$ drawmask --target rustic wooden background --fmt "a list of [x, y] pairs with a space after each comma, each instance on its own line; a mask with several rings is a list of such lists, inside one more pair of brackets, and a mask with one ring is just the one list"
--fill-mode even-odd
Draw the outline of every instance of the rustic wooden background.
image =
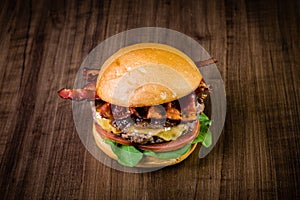
[[[59, 1], [33, 0], [15, 1], [7, 0], [0, 3], [0, 164], [0, 199], [203, 199], [300, 199], [300, 90], [299, 72], [300, 56], [299, 36], [300, 28], [300, 1], [279, 0], [275, 1], [230, 0], [196, 1], [78, 1]], [[108, 37], [125, 30], [146, 26], [166, 27], [184, 33], [193, 38], [206, 48], [208, 52], [219, 60], [217, 65], [225, 82], [228, 102], [226, 123], [221, 138], [211, 153], [200, 161], [196, 152], [184, 162], [155, 172], [142, 174], [133, 174], [117, 171], [103, 165], [87, 152], [76, 132], [72, 116], [71, 102], [60, 99], [56, 94], [57, 90], [63, 87], [72, 87], [75, 79], [76, 73], [85, 57], [95, 46]]]

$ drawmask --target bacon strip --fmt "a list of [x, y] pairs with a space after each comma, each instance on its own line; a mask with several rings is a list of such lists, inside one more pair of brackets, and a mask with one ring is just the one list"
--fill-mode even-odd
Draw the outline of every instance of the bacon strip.
[[95, 91], [96, 89], [96, 82], [91, 82], [87, 84], [83, 87], [83, 89], [88, 90], [90, 90]]
[[94, 69], [84, 68], [83, 71], [83, 75], [86, 81], [91, 82], [96, 82], [98, 77], [99, 70], [98, 69]]
[[101, 99], [96, 95], [95, 91], [96, 87], [96, 82], [92, 82], [87, 84], [81, 89], [69, 89], [63, 88], [57, 92], [60, 97], [64, 99], [68, 99], [77, 101], [88, 100], [94, 100]]
[[161, 119], [166, 117], [166, 113], [165, 108], [159, 105], [155, 105], [157, 106], [153, 106], [148, 109], [147, 118], [150, 119], [152, 118], [157, 119]]
[[195, 64], [199, 67], [204, 67], [212, 64], [217, 63], [217, 59], [216, 59], [212, 57], [212, 58], [202, 61], [195, 62]]
[[167, 105], [166, 113], [166, 117], [173, 120], [179, 120], [181, 119], [180, 112], [180, 111], [173, 107], [172, 106], [171, 102], [170, 101]]
[[109, 103], [102, 104], [97, 106], [97, 111], [102, 116], [109, 119], [121, 119], [129, 117], [134, 114], [137, 117], [147, 119], [153, 119], [151, 118], [158, 119], [167, 118], [172, 120], [176, 120], [191, 121], [197, 119], [196, 97], [193, 93], [189, 95], [180, 99], [180, 110], [174, 106], [171, 102], [167, 103], [166, 107], [159, 105], [153, 106], [147, 109], [143, 110], [147, 112], [145, 116], [141, 116], [141, 113], [136, 108], [132, 107], [126, 107], [114, 105], [110, 105]]
[[57, 92], [60, 97], [64, 99], [68, 99], [78, 101], [86, 100], [90, 101], [99, 99], [100, 101], [100, 98], [96, 95], [95, 90], [79, 89], [67, 89], [63, 88]]
[[109, 119], [113, 119], [113, 115], [111, 109], [111, 104], [109, 103], [105, 103], [101, 105], [96, 107], [96, 111], [99, 112], [102, 117]]
[[199, 99], [197, 99], [203, 101], [211, 92], [212, 90], [210, 86], [206, 84], [204, 80], [201, 80], [201, 81], [198, 87], [195, 91], [196, 94]]

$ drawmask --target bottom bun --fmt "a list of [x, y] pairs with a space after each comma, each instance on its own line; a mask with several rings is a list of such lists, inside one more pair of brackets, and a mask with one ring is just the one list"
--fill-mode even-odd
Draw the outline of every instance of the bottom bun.
[[[179, 163], [188, 157], [195, 149], [197, 145], [197, 143], [193, 144], [192, 145], [189, 151], [188, 151], [183, 155], [177, 158], [169, 159], [163, 159], [155, 157], [150, 156], [146, 156], [144, 155], [142, 159], [140, 161], [135, 167], [148, 168], [152, 168], [168, 166], [173, 165]], [[96, 143], [99, 148], [107, 155], [111, 158], [115, 160], [117, 160], [117, 157], [112, 150], [109, 144], [107, 144], [99, 134], [96, 129], [95, 126], [95, 124], [93, 124], [93, 135]]]

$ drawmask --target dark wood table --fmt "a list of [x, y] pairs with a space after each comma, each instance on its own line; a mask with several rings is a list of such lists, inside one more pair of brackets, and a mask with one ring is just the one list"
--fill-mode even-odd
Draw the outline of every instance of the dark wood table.
[[[300, 199], [300, 80], [300, 47], [299, 43], [300, 21], [300, 1], [122, 1], [15, 1], [5, 0], [0, 5], [0, 127], [0, 199], [220, 199]], [[58, 98], [57, 90], [63, 87], [72, 87], [80, 65], [91, 50], [108, 37], [129, 29], [148, 26], [163, 27], [184, 33], [197, 41], [214, 57], [218, 59], [217, 65], [225, 83], [227, 95], [227, 113], [225, 125], [220, 139], [209, 155], [200, 160], [196, 152], [180, 164], [149, 173], [127, 173], [107, 167], [92, 156], [83, 145], [77, 133], [73, 120], [71, 102]]]

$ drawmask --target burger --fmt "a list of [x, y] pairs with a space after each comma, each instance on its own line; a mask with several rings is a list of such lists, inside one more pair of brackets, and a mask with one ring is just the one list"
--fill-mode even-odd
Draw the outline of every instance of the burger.
[[175, 48], [164, 44], [154, 43], [140, 43], [122, 48], [116, 52], [105, 61], [98, 73], [94, 70], [84, 71], [88, 81], [91, 76], [96, 76], [95, 80], [82, 89], [75, 90], [63, 89], [58, 92], [61, 97], [74, 100], [81, 100], [86, 99], [91, 100], [93, 117], [93, 136], [98, 147], [108, 156], [123, 165], [131, 167], [160, 167], [177, 164], [187, 158], [195, 149], [198, 143], [208, 146], [211, 142], [211, 137], [208, 127], [211, 122], [203, 112], [205, 99], [211, 90], [204, 80], [197, 66], [186, 54]]

